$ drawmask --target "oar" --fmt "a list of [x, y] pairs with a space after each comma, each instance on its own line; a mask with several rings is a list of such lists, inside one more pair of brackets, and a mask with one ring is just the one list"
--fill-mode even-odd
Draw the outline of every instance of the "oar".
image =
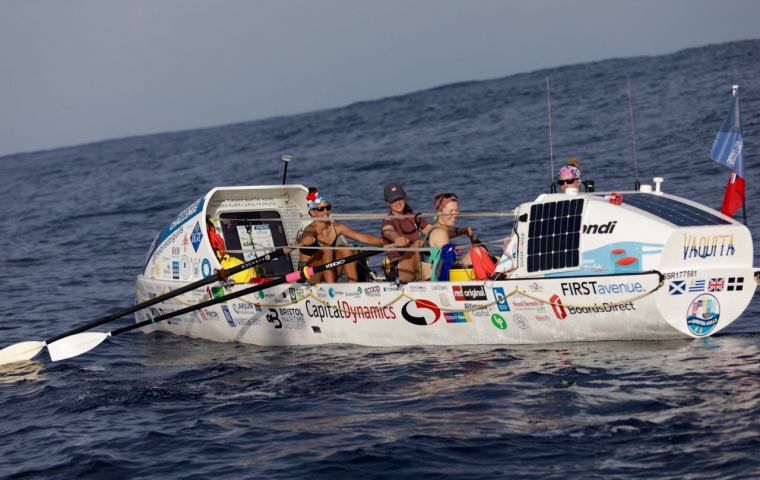
[[43, 341], [26, 341], [15, 344], [0, 350], [0, 365], [20, 361], [30, 360], [40, 352], [45, 346], [69, 336], [77, 334], [162, 302], [192, 290], [227, 278], [232, 275], [244, 270], [272, 260], [286, 254], [282, 249], [278, 249], [270, 253], [254, 258], [229, 269], [223, 269], [216, 274], [167, 293], [153, 298], [149, 300], [96, 319], [66, 332]]
[[109, 337], [154, 324], [161, 321], [179, 316], [233, 299], [247, 295], [269, 288], [286, 283], [291, 283], [309, 278], [314, 274], [360, 260], [381, 253], [377, 251], [366, 251], [315, 267], [306, 267], [301, 271], [294, 272], [262, 284], [251, 287], [177, 310], [163, 315], [117, 329], [107, 333], [97, 332], [86, 332], [68, 336], [47, 345], [50, 356], [53, 361], [62, 360], [80, 355], [94, 348]]

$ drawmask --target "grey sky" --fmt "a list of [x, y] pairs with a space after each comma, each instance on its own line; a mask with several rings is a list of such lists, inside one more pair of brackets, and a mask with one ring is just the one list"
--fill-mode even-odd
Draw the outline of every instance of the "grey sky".
[[353, 102], [406, 93], [458, 81], [494, 78], [541, 68], [609, 58], [670, 53], [683, 48], [760, 37], [760, 0], [476, 0], [464, 1], [442, 0], [283, 0], [261, 1], [135, 0], [126, 1], [0, 0], [0, 155], [79, 144], [108, 138], [217, 125], [345, 105]]

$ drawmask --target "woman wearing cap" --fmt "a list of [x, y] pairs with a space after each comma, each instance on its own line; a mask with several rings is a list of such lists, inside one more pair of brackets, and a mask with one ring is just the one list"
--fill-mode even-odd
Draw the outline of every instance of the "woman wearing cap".
[[[450, 242], [451, 238], [462, 235], [467, 235], [474, 243], [478, 243], [471, 227], [456, 227], [455, 224], [459, 214], [458, 199], [456, 195], [452, 193], [442, 193], [435, 196], [434, 201], [434, 207], [437, 216], [436, 220], [436, 224], [432, 227], [428, 236], [422, 244], [423, 249], [427, 247], [440, 249]], [[423, 280], [431, 280], [434, 259], [434, 254], [430, 251], [426, 251], [421, 254], [422, 270]], [[466, 265], [472, 264], [469, 251], [461, 257], [457, 262]]]
[[[432, 227], [427, 220], [418, 215], [415, 215], [412, 209], [406, 202], [406, 194], [402, 186], [396, 183], [391, 183], [384, 186], [384, 199], [390, 210], [389, 214], [396, 216], [405, 216], [405, 218], [385, 218], [382, 223], [381, 229], [383, 240], [385, 245], [416, 248], [420, 246], [422, 236], [427, 234]], [[388, 255], [388, 259], [397, 265], [399, 281], [408, 282], [421, 279], [419, 268], [419, 252], [411, 251], [407, 252], [391, 251]]]
[[[383, 245], [383, 239], [373, 235], [356, 231], [343, 224], [329, 220], [331, 205], [326, 196], [318, 192], [316, 188], [311, 187], [307, 196], [307, 202], [310, 216], [316, 220], [305, 227], [299, 239], [299, 244], [303, 245], [299, 250], [299, 270], [306, 266], [312, 266], [326, 263], [352, 255], [352, 251], [346, 243], [339, 240], [341, 235], [369, 245]], [[355, 263], [348, 263], [344, 267], [340, 267], [315, 274], [311, 280], [312, 283], [317, 283], [323, 280], [333, 284], [345, 268], [347, 280], [353, 282], [358, 281], [357, 267]]]
[[581, 173], [579, 169], [580, 163], [574, 155], [568, 161], [568, 165], [560, 168], [557, 183], [563, 193], [569, 188], [574, 188], [579, 191], [581, 179]]

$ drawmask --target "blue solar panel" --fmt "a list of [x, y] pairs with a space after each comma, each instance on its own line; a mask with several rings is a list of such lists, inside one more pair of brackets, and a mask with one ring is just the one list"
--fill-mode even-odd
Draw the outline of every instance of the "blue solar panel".
[[527, 268], [529, 272], [544, 270], [553, 270], [579, 266], [579, 249], [581, 225], [581, 219], [583, 208], [583, 198], [556, 202], [549, 202], [541, 204], [536, 204], [531, 207], [529, 222]]
[[623, 197], [623, 204], [629, 205], [661, 218], [679, 227], [730, 224], [731, 222], [723, 218], [674, 199], [658, 195], [643, 193], [626, 193]]

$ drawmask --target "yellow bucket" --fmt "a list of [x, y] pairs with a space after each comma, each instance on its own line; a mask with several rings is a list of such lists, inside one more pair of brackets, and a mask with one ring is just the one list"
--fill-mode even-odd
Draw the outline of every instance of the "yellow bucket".
[[475, 276], [473, 268], [451, 268], [450, 271], [450, 281], [466, 281], [475, 280]]

